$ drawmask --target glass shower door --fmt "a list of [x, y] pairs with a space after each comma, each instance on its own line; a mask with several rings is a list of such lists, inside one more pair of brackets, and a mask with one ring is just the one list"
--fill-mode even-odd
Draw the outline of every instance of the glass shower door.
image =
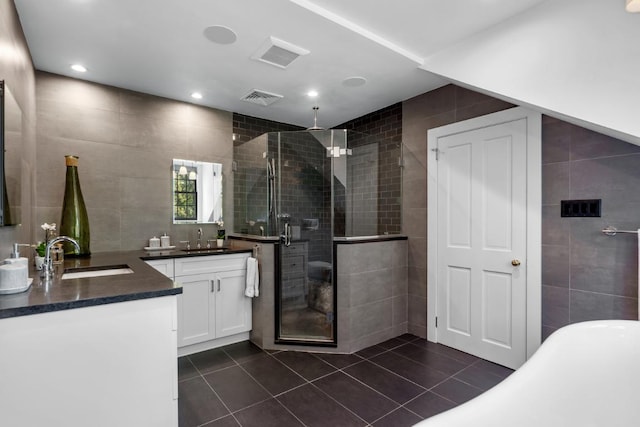
[[278, 155], [276, 178], [276, 222], [281, 237], [280, 250], [280, 287], [277, 295], [279, 324], [276, 342], [305, 342], [317, 344], [335, 344], [336, 333], [333, 263], [332, 185], [333, 177], [331, 152], [334, 140], [332, 131], [307, 131], [303, 132], [284, 132], [279, 134]]

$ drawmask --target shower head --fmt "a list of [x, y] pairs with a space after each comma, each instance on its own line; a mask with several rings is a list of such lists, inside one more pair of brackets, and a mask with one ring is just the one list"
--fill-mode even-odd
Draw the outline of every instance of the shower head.
[[324, 130], [324, 128], [317, 126], [317, 113], [319, 109], [318, 105], [313, 107], [314, 113], [314, 125], [306, 130]]

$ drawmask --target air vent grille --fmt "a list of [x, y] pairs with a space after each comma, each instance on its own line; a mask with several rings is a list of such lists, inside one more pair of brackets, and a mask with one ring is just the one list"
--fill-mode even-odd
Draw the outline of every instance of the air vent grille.
[[268, 63], [285, 68], [286, 67], [297, 58], [301, 55], [276, 46], [271, 46], [260, 58], [261, 60]]
[[248, 94], [241, 98], [241, 100], [249, 102], [263, 106], [267, 106], [283, 98], [283, 96], [281, 95], [264, 91], [255, 89], [254, 89], [248, 93]]
[[267, 63], [283, 69], [287, 67], [296, 59], [300, 56], [310, 54], [309, 50], [300, 47], [288, 42], [270, 36], [250, 58]]

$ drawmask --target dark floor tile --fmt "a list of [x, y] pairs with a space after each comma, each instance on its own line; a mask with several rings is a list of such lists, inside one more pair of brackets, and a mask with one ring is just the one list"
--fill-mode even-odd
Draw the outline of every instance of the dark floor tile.
[[406, 408], [424, 418], [427, 418], [453, 408], [457, 406], [457, 404], [431, 392], [427, 392], [405, 405]]
[[454, 376], [454, 378], [486, 391], [501, 382], [504, 378], [485, 369], [474, 364]]
[[289, 390], [306, 382], [303, 378], [284, 365], [273, 357], [265, 357], [251, 360], [242, 364], [242, 368], [248, 372], [248, 373], [274, 396]]
[[403, 404], [422, 393], [424, 389], [410, 382], [403, 378], [367, 361], [364, 361], [345, 369], [344, 372], [358, 379], [384, 395], [398, 403]]
[[440, 371], [431, 368], [409, 359], [407, 359], [391, 352], [387, 352], [373, 358], [369, 361], [387, 369], [427, 389], [431, 388], [448, 378], [448, 375]]
[[392, 352], [403, 356], [429, 367], [440, 371], [448, 375], [454, 375], [469, 365], [441, 354], [435, 353], [421, 347], [415, 346], [412, 344], [408, 344], [392, 350]]
[[242, 427], [264, 427], [303, 426], [303, 424], [299, 421], [283, 406], [276, 399], [269, 399], [269, 400], [242, 410], [234, 414]]
[[364, 426], [366, 423], [315, 387], [311, 385], [307, 385], [281, 395], [277, 398], [282, 404], [307, 426], [311, 427], [342, 426]]
[[187, 356], [178, 358], [177, 364], [178, 362], [178, 380], [180, 381], [201, 375], [199, 373]]
[[408, 427], [412, 426], [422, 420], [420, 417], [404, 408], [400, 407], [400, 408], [380, 419], [372, 424], [372, 426], [377, 427]]
[[480, 360], [474, 364], [477, 367], [492, 373], [501, 377], [505, 378], [515, 371], [511, 369], [485, 360]]
[[233, 344], [224, 347], [224, 350], [227, 354], [229, 356], [238, 363], [243, 363], [258, 357], [266, 356], [266, 353], [262, 351], [259, 347], [249, 341], [245, 341]]
[[315, 381], [313, 384], [356, 414], [368, 422], [373, 422], [388, 413], [397, 408], [399, 405], [381, 394], [375, 391], [358, 381], [340, 372], [335, 373]]
[[197, 426], [204, 423], [227, 415], [229, 412], [204, 380], [200, 376], [192, 379], [183, 381], [178, 384], [179, 400], [178, 398], [179, 427], [186, 427]]
[[232, 415], [231, 415], [224, 417], [210, 423], [206, 424], [206, 427], [240, 427], [240, 425]]
[[187, 356], [195, 366], [201, 373], [205, 373], [221, 369], [235, 365], [235, 362], [226, 354], [222, 348], [218, 348], [209, 350]]
[[366, 359], [373, 357], [386, 351], [387, 351], [387, 349], [379, 345], [373, 345], [375, 346], [368, 347], [357, 352], [355, 353], [358, 355]]
[[290, 351], [285, 351], [274, 355], [274, 357], [305, 378], [310, 381], [331, 373], [337, 369], [310, 354], [310, 353]]
[[319, 358], [337, 368], [341, 369], [359, 362], [363, 361], [363, 358], [355, 354], [327, 354], [315, 353], [314, 355]]
[[396, 338], [403, 340], [403, 341], [412, 342], [412, 341], [419, 340], [420, 338], [412, 334], [406, 333]]
[[432, 342], [422, 339], [418, 339], [410, 344], [421, 347], [433, 352], [446, 356], [459, 361], [466, 364], [471, 364], [481, 359], [475, 356], [450, 347], [437, 343]]
[[431, 391], [458, 404], [464, 403], [480, 395], [483, 391], [481, 389], [462, 382], [453, 378], [451, 378], [435, 387]]
[[407, 341], [398, 339], [399, 338], [393, 338], [378, 344], [377, 345], [383, 348], [388, 350], [391, 349], [398, 347], [407, 343]]
[[267, 399], [271, 396], [254, 380], [238, 366], [234, 366], [229, 368], [213, 372], [204, 376], [205, 379], [220, 397], [227, 407], [233, 412], [259, 402]]

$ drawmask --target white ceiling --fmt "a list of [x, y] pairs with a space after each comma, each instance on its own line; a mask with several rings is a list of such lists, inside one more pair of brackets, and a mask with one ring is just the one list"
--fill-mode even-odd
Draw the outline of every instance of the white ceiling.
[[[602, 64], [597, 61], [597, 55], [630, 36], [640, 40], [640, 16], [624, 13], [624, 0], [348, 0], [15, 0], [36, 69], [306, 127], [313, 125], [313, 105], [320, 106], [318, 124], [327, 128], [442, 86], [451, 81], [563, 117], [574, 118], [605, 129], [613, 128], [605, 117], [604, 123], [557, 101], [575, 94], [583, 107], [582, 93], [589, 93], [594, 84], [607, 89], [616, 72], [638, 65], [638, 57], [615, 57], [622, 62]], [[250, 58], [270, 35], [309, 50], [310, 54], [298, 58], [284, 70]], [[237, 34], [237, 42], [227, 45], [215, 44], [204, 37], [203, 30], [211, 25], [225, 25]], [[285, 96], [267, 108], [239, 100], [254, 88]], [[367, 78], [367, 85], [347, 88], [340, 82], [353, 75]], [[524, 67], [531, 78], [519, 86], [511, 84]], [[83, 63], [89, 71], [81, 75], [69, 68], [72, 63]], [[570, 93], [550, 93], [559, 89], [558, 82], [571, 82]], [[321, 93], [314, 101], [305, 95], [311, 88]], [[205, 95], [199, 102], [189, 97], [193, 90]], [[513, 46], [529, 49], [522, 55], [512, 53]], [[500, 67], [499, 78], [486, 79]], [[602, 14], [617, 21], [603, 23]], [[547, 26], [526, 25], [547, 20]], [[584, 66], [589, 72], [575, 73]], [[557, 44], [565, 49], [558, 55]], [[562, 67], [557, 61], [573, 64]]]

